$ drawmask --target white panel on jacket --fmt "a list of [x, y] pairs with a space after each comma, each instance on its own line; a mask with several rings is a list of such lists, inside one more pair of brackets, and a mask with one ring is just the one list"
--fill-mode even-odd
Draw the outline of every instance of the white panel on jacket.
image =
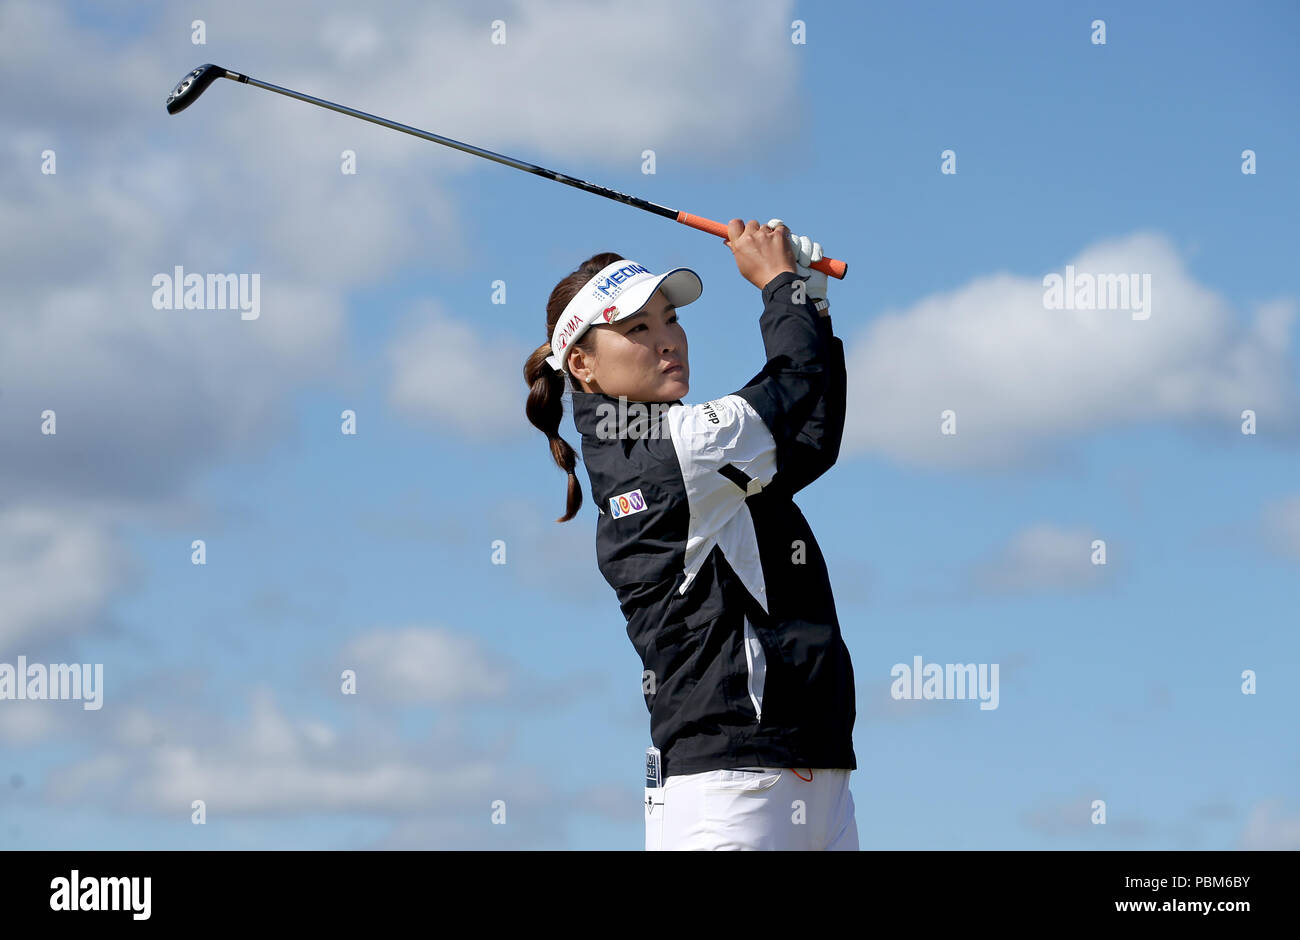
[[744, 639], [748, 672], [748, 690], [756, 712], [756, 720], [761, 720], [762, 704], [766, 670], [765, 651], [748, 618], [744, 617]]
[[684, 560], [685, 576], [680, 593], [684, 594], [715, 545], [720, 546], [729, 563], [756, 600], [767, 610], [765, 586], [753, 521], [745, 502], [746, 493], [719, 471], [730, 463], [753, 479], [751, 491], [770, 483], [776, 472], [776, 442], [761, 417], [743, 397], [734, 394], [702, 404], [676, 406], [667, 410], [666, 419], [684, 480], [690, 512], [690, 518]]

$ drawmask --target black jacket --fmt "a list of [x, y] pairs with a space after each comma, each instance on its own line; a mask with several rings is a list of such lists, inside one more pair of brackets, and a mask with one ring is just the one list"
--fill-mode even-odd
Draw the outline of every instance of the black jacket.
[[768, 361], [762, 371], [735, 393], [700, 405], [627, 403], [609, 395], [573, 391], [573, 409], [594, 501], [598, 507], [597, 552], [599, 569], [618, 595], [630, 638], [644, 664], [643, 684], [654, 744], [661, 750], [664, 776], [750, 766], [857, 768], [851, 739], [855, 713], [854, 672], [840, 630], [824, 558], [792, 495], [824, 473], [837, 460], [845, 415], [845, 362], [842, 342], [810, 302], [792, 303], [794, 273], [784, 272], [765, 285], [760, 325]]

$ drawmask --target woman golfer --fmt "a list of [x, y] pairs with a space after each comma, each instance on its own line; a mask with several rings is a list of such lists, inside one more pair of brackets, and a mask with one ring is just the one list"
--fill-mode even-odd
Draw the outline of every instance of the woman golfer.
[[736, 392], [697, 405], [682, 404], [689, 387], [688, 343], [677, 313], [703, 292], [698, 274], [680, 266], [660, 275], [614, 253], [596, 254], [556, 285], [547, 303], [547, 342], [525, 363], [528, 419], [547, 435], [554, 459], [569, 475], [566, 522], [583, 503], [573, 448], [558, 435], [566, 377], [598, 517], [595, 536], [599, 569], [617, 594], [631, 641], [643, 661], [642, 688], [651, 719], [645, 806], [646, 849], [859, 849], [849, 775], [857, 767], [852, 742], [855, 708], [853, 669], [841, 635], [824, 557], [793, 496], [832, 466], [837, 458], [845, 415], [845, 370], [842, 341], [831, 333], [825, 275], [808, 267], [822, 256], [820, 243], [791, 235], [783, 223], [730, 220], [727, 241], [741, 275], [761, 291], [764, 306], [759, 324], [768, 360], [760, 372]]

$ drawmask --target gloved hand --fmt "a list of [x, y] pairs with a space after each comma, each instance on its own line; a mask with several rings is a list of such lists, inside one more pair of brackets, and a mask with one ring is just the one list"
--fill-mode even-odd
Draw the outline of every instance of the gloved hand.
[[[807, 236], [797, 236], [791, 233], [790, 237], [796, 260], [797, 276], [806, 281], [806, 296], [814, 302], [827, 299], [828, 278], [825, 273], [811, 268], [810, 264], [823, 258], [822, 246]], [[774, 229], [784, 224], [781, 219], [772, 219], [766, 224]]]

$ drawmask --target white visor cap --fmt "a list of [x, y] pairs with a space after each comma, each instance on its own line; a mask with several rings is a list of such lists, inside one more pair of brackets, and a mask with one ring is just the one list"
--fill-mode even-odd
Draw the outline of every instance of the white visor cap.
[[557, 322], [551, 345], [553, 354], [545, 360], [557, 371], [567, 372], [567, 354], [571, 347], [591, 326], [614, 322], [638, 314], [657, 290], [662, 289], [669, 303], [678, 308], [694, 302], [702, 294], [702, 282], [697, 273], [686, 267], [675, 268], [662, 275], [656, 275], [634, 260], [622, 259], [605, 267], [576, 293]]

